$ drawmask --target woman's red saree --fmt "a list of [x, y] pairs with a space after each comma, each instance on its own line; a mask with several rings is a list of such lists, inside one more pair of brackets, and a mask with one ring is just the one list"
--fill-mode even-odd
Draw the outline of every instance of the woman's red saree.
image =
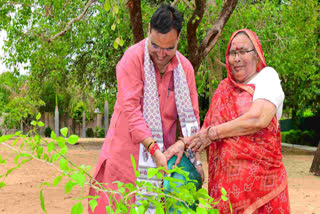
[[[270, 124], [265, 128], [254, 134], [243, 136], [232, 137], [213, 142], [207, 149], [209, 177], [208, 192], [213, 197], [218, 199], [221, 195], [220, 188], [225, 187], [232, 205], [233, 213], [290, 213], [287, 183], [287, 175], [282, 161], [280, 131], [280, 126], [276, 123], [278, 122], [275, 115]], [[232, 75], [228, 61], [228, 54], [226, 56], [228, 77], [220, 83], [212, 99], [212, 103], [206, 116], [203, 126], [205, 128], [212, 124], [216, 125], [224, 123], [235, 119], [247, 112], [252, 104], [252, 99], [254, 91], [254, 85], [239, 84], [234, 81]], [[257, 68], [258, 73], [266, 64], [260, 43], [256, 34], [249, 30], [245, 29], [236, 32], [231, 36], [228, 47], [227, 54], [232, 40], [237, 33], [244, 31], [250, 38], [260, 58]], [[228, 202], [221, 202], [218, 206], [220, 213], [230, 213]]]

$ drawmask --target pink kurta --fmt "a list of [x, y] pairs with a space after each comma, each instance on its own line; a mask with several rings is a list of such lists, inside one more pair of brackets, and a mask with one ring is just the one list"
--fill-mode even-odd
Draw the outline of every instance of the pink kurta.
[[[94, 176], [99, 182], [110, 183], [114, 181], [120, 181], [124, 183], [134, 183], [136, 179], [132, 165], [130, 156], [132, 153], [137, 163], [139, 156], [139, 144], [145, 139], [152, 136], [151, 132], [142, 114], [142, 108], [144, 84], [144, 48], [145, 40], [144, 40], [132, 46], [125, 52], [116, 69], [118, 89], [117, 98], [108, 133], [98, 159], [96, 170]], [[176, 136], [176, 122], [178, 117], [174, 95], [173, 71], [178, 65], [178, 61], [175, 56], [166, 69], [165, 74], [161, 77], [159, 72], [156, 67], [156, 79], [157, 83], [163, 132], [164, 144], [166, 149], [175, 142]], [[177, 52], [185, 73], [190, 93], [191, 100], [196, 118], [199, 123], [198, 97], [195, 83], [193, 66], [181, 53]], [[100, 197], [95, 213], [105, 213], [105, 207], [107, 202], [105, 197]], [[95, 195], [95, 193], [91, 188], [90, 195]], [[110, 188], [115, 188], [117, 185], [111, 185]]]

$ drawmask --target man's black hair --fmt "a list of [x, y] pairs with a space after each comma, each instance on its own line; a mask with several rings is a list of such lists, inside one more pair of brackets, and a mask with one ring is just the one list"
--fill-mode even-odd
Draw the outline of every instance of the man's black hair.
[[173, 28], [177, 30], [178, 34], [181, 32], [183, 17], [182, 16], [176, 8], [169, 5], [162, 5], [156, 10], [151, 18], [150, 26], [150, 30], [154, 29], [163, 34], [167, 33]]

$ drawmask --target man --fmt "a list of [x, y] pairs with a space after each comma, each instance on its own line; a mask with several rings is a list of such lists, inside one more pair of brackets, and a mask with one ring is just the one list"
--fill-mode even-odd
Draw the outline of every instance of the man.
[[[175, 145], [177, 120], [179, 117], [179, 124], [183, 136], [190, 136], [198, 131], [199, 123], [199, 116], [198, 101], [193, 68], [191, 64], [182, 54], [177, 51], [177, 47], [182, 26], [182, 17], [176, 9], [168, 5], [164, 5], [159, 7], [153, 15], [149, 27], [148, 38], [132, 46], [125, 52], [116, 69], [118, 88], [117, 98], [109, 130], [100, 153], [94, 178], [100, 182], [109, 184], [107, 189], [117, 189], [117, 184], [110, 184], [115, 181], [119, 181], [123, 183], [133, 183], [137, 180], [142, 181], [149, 181], [147, 177], [147, 169], [151, 167], [167, 167], [167, 158], [177, 153], [179, 147], [185, 147], [184, 142], [178, 141]], [[89, 195], [101, 195], [94, 213], [106, 213], [105, 207], [109, 200], [103, 192], [97, 192], [91, 187]], [[130, 155], [139, 163], [137, 167], [141, 175], [137, 179], [132, 166]], [[202, 165], [198, 164], [196, 169], [203, 174]], [[199, 160], [199, 155], [195, 158]], [[178, 159], [180, 163], [181, 156]]]

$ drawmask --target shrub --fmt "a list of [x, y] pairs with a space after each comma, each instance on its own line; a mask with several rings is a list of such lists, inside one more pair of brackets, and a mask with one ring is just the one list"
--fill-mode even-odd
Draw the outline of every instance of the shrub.
[[292, 130], [285, 132], [281, 132], [282, 143], [283, 142], [292, 144], [307, 145], [312, 146], [312, 142], [315, 135], [315, 132], [306, 130], [305, 131], [299, 130]]
[[100, 138], [104, 138], [105, 136], [105, 130], [106, 129], [102, 128], [99, 130], [98, 136], [96, 137]]
[[94, 133], [92, 128], [87, 128], [86, 132], [86, 136], [91, 138], [94, 137]]
[[49, 127], [49, 126], [45, 128], [44, 133], [45, 137], [50, 137], [51, 135], [52, 130], [51, 127]]

